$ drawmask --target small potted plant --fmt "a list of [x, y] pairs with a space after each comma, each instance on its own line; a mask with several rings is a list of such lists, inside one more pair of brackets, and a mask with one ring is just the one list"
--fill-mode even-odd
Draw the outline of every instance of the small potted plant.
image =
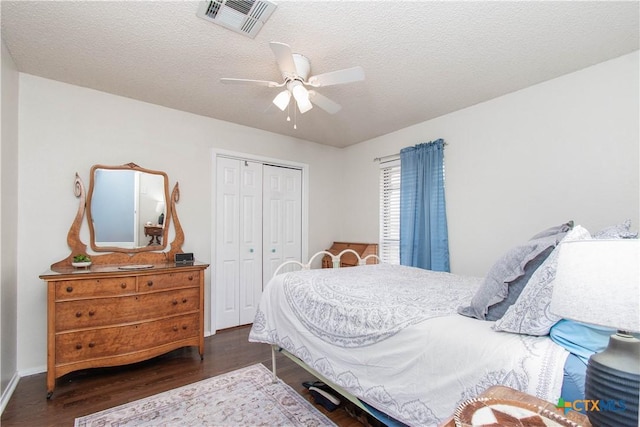
[[90, 266], [91, 265], [91, 261], [90, 257], [85, 254], [78, 254], [73, 257], [72, 265], [77, 268], [85, 268]]

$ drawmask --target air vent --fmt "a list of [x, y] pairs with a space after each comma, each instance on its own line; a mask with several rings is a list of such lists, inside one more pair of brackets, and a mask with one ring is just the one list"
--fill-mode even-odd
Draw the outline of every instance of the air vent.
[[275, 9], [276, 5], [270, 2], [261, 0], [211, 0], [202, 2], [196, 15], [199, 17], [249, 37], [254, 38]]

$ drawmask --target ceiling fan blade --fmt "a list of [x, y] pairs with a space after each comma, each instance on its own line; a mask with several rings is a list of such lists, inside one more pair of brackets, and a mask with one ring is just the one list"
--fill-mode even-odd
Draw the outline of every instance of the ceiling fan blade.
[[314, 87], [318, 87], [334, 85], [347, 83], [364, 80], [365, 76], [363, 68], [359, 66], [330, 72], [309, 77], [307, 84]]
[[274, 54], [280, 70], [285, 77], [289, 77], [297, 75], [297, 71], [290, 46], [286, 44], [278, 42], [270, 42], [270, 46]]
[[246, 79], [226, 78], [221, 78], [220, 81], [226, 84], [245, 84], [258, 85], [270, 87], [280, 87], [284, 86], [284, 83], [279, 83], [271, 81], [257, 80]]
[[275, 114], [280, 112], [279, 108], [274, 104], [271, 101], [264, 110], [263, 113], [269, 115]]
[[316, 105], [330, 114], [334, 114], [341, 110], [341, 105], [340, 105], [326, 97], [316, 92], [317, 91], [309, 90], [309, 98], [312, 103]]

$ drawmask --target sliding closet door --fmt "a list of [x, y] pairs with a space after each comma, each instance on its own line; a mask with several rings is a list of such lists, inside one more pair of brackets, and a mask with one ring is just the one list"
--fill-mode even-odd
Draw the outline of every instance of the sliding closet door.
[[302, 247], [302, 170], [278, 166], [264, 165], [263, 173], [264, 181], [263, 205], [264, 213], [263, 224], [264, 242], [263, 281], [265, 286], [273, 275], [273, 273], [282, 262], [289, 260], [301, 261]]
[[277, 267], [286, 260], [301, 260], [302, 250], [302, 169], [266, 165], [261, 162], [218, 156], [215, 163], [215, 192], [215, 233], [214, 292], [212, 306], [215, 312], [215, 330], [252, 323], [254, 319], [263, 289]]
[[262, 163], [218, 157], [216, 164], [216, 190], [217, 210], [216, 227], [217, 245], [215, 267], [216, 311], [216, 328], [221, 329], [253, 322], [262, 289]]

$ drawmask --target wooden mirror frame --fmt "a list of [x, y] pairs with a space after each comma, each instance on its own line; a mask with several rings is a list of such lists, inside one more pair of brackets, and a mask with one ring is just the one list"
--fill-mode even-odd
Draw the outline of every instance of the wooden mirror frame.
[[[131, 253], [164, 250], [167, 246], [167, 241], [170, 224], [170, 216], [171, 204], [167, 201], [169, 200], [168, 183], [169, 180], [167, 174], [161, 171], [152, 170], [143, 168], [133, 163], [130, 163], [120, 166], [93, 165], [90, 171], [90, 184], [86, 204], [86, 211], [90, 234], [90, 241], [91, 249], [96, 252], [118, 252]], [[96, 172], [99, 170], [116, 171], [134, 171], [147, 174], [159, 176], [163, 178], [163, 188], [164, 200], [166, 208], [166, 218], [163, 223], [162, 242], [161, 244], [153, 246], [148, 245], [131, 248], [125, 248], [114, 246], [98, 246], [96, 243], [96, 233], [92, 209], [92, 202], [96, 185]]]
[[[104, 250], [115, 249], [108, 253], [100, 254], [88, 254], [86, 244], [80, 239], [80, 232], [86, 211], [90, 208], [90, 201], [88, 201], [84, 186], [80, 177], [76, 172], [74, 184], [74, 194], [79, 200], [78, 210], [67, 235], [67, 241], [72, 253], [66, 258], [51, 265], [51, 269], [67, 268], [72, 266], [73, 256], [80, 254], [86, 254], [90, 256], [93, 265], [118, 265], [141, 264], [157, 264], [174, 263], [175, 253], [182, 253], [182, 245], [184, 241], [184, 233], [177, 215], [176, 205], [180, 197], [179, 185], [176, 181], [170, 196], [167, 200], [164, 239], [168, 238], [168, 230], [172, 220], [175, 233], [174, 239], [171, 243], [168, 251], [157, 251], [158, 246], [128, 249], [124, 248], [113, 248], [99, 247]], [[128, 169], [149, 171], [132, 163], [117, 167], [95, 166], [91, 169], [92, 176], [95, 168], [105, 168]], [[168, 189], [168, 177], [165, 181], [165, 185]], [[90, 229], [92, 227], [88, 220]]]

